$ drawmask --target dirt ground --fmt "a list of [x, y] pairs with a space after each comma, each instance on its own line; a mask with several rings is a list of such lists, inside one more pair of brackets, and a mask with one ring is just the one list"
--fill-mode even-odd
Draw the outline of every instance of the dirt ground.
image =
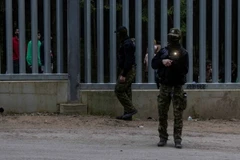
[[123, 121], [117, 120], [111, 117], [103, 116], [89, 116], [71, 115], [71, 116], [52, 114], [24, 114], [20, 115], [0, 115], [0, 160], [36, 160], [64, 160], [87, 159], [91, 160], [97, 159], [108, 160], [123, 159], [136, 160], [140, 159], [153, 160], [161, 159], [170, 160], [174, 159], [195, 160], [240, 160], [240, 129], [239, 125], [240, 121], [235, 119], [229, 120], [202, 120], [184, 121], [183, 137], [183, 149], [175, 149], [172, 136], [173, 129], [173, 121], [169, 120], [169, 140], [166, 147], [156, 147], [159, 140], [157, 130], [158, 122], [152, 119], [144, 120]]

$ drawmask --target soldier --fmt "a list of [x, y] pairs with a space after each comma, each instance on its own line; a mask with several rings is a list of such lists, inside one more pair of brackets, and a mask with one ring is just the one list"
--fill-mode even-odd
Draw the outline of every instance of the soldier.
[[158, 69], [158, 74], [160, 78], [160, 93], [158, 96], [159, 125], [158, 129], [159, 133], [160, 141], [157, 146], [165, 146], [168, 139], [168, 135], [167, 131], [168, 123], [167, 123], [169, 107], [172, 99], [173, 103], [174, 121], [174, 133], [173, 133], [175, 145], [176, 148], [182, 148], [181, 141], [182, 141], [181, 137], [182, 133], [183, 122], [182, 118], [183, 112], [186, 108], [187, 102], [186, 92], [185, 94], [182, 87], [186, 81], [186, 75], [188, 72], [189, 63], [189, 59], [188, 52], [184, 49], [180, 43], [181, 35], [181, 31], [173, 27], [168, 35], [168, 46], [161, 49], [157, 54], [152, 60], [152, 69]]
[[118, 99], [123, 106], [124, 107], [124, 111], [123, 115], [116, 117], [117, 119], [124, 120], [132, 120], [132, 116], [137, 113], [137, 111], [132, 102], [132, 91], [131, 86], [135, 79], [136, 74], [135, 53], [135, 46], [133, 42], [129, 37], [127, 32], [127, 28], [123, 26], [120, 26], [115, 32], [117, 35], [120, 42], [120, 47], [118, 53], [118, 67], [120, 70], [120, 74], [117, 81], [115, 88], [115, 93]]

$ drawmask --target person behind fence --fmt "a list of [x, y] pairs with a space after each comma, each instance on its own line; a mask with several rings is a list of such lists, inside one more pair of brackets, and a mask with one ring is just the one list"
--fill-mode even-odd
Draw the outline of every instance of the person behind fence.
[[186, 75], [188, 72], [189, 63], [189, 59], [188, 52], [184, 49], [180, 43], [181, 35], [181, 31], [173, 27], [168, 35], [168, 46], [161, 49], [152, 60], [151, 64], [153, 69], [158, 69], [158, 73], [160, 80], [160, 93], [158, 96], [158, 104], [159, 122], [159, 126], [158, 130], [160, 139], [158, 146], [165, 146], [168, 140], [168, 135], [167, 131], [168, 123], [168, 114], [169, 108], [171, 101], [173, 102], [174, 122], [174, 127], [173, 136], [176, 148], [182, 148], [182, 138], [183, 119], [182, 121], [183, 112], [186, 108], [187, 104], [187, 96], [184, 92], [182, 87], [186, 82]]
[[[42, 67], [41, 68], [42, 72], [44, 72], [45, 64], [45, 48], [44, 43], [44, 39], [43, 37], [41, 42], [40, 49], [40, 55], [41, 65]], [[50, 56], [51, 68], [51, 72], [53, 72], [53, 55], [52, 50], [50, 45], [50, 51], [49, 52]], [[51, 42], [52, 40], [52, 35], [50, 38]]]
[[[144, 58], [143, 64], [144, 62], [145, 70], [145, 81], [148, 82], [148, 47]], [[161, 47], [160, 43], [157, 44], [156, 40], [154, 40], [154, 55], [155, 57], [156, 53], [160, 51]], [[155, 81], [157, 85], [157, 88], [159, 88], [158, 79], [156, 79], [156, 75], [157, 77], [156, 72], [157, 71], [154, 71], [154, 75]]]
[[[31, 39], [28, 43], [27, 49], [27, 53], [26, 57], [27, 65], [28, 65], [27, 68], [27, 73], [32, 73], [32, 42]], [[37, 45], [38, 51], [37, 55], [38, 65], [38, 72], [41, 73], [42, 73], [41, 63], [40, 52], [41, 43], [40, 38], [41, 40], [41, 35], [39, 31], [38, 33], [38, 38]]]
[[133, 42], [129, 37], [127, 32], [127, 28], [123, 26], [120, 26], [115, 32], [117, 35], [118, 39], [120, 42], [120, 47], [118, 51], [118, 57], [117, 55], [118, 63], [118, 68], [120, 69], [120, 73], [115, 87], [115, 93], [119, 101], [122, 105], [124, 109], [124, 111], [123, 115], [116, 117], [117, 119], [124, 120], [132, 120], [132, 116], [137, 113], [137, 109], [134, 106], [132, 102], [132, 90], [131, 86], [135, 79], [136, 75], [135, 53], [135, 46]]
[[15, 29], [14, 33], [14, 37], [12, 38], [13, 52], [13, 73], [19, 73], [19, 29], [17, 29], [19, 28]]
[[207, 60], [206, 63], [206, 81], [207, 83], [211, 83], [212, 81], [212, 62], [209, 60]]

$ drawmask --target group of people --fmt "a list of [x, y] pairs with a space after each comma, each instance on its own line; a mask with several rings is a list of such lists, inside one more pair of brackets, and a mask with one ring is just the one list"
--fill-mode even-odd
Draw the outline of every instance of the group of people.
[[[13, 39], [12, 37], [13, 49], [13, 73], [19, 73], [19, 60], [20, 56], [19, 51], [19, 29], [15, 29]], [[38, 71], [39, 73], [43, 73], [44, 71], [45, 60], [44, 55], [45, 55], [44, 48], [44, 42], [40, 32], [38, 32], [37, 39], [38, 39], [37, 44], [37, 49]], [[32, 73], [32, 54], [33, 56], [32, 50], [33, 44], [32, 46], [32, 41], [30, 40], [27, 45], [26, 50], [26, 60], [27, 64], [26, 71], [28, 73]], [[49, 52], [51, 59], [51, 65], [53, 62], [53, 57], [52, 50], [49, 51]], [[51, 67], [53, 70], [53, 65]]]
[[[189, 63], [189, 59], [188, 52], [184, 49], [180, 43], [181, 35], [181, 31], [175, 28], [171, 28], [168, 37], [168, 45], [161, 47], [155, 45], [155, 54], [151, 62], [151, 67], [155, 70], [158, 75], [159, 79], [159, 87], [160, 91], [157, 99], [158, 103], [159, 122], [159, 126], [158, 130], [160, 139], [158, 146], [165, 146], [168, 140], [168, 135], [167, 131], [168, 123], [167, 124], [168, 116], [168, 112], [171, 101], [173, 102], [174, 122], [174, 133], [173, 135], [176, 148], [182, 148], [182, 143], [181, 135], [182, 137], [183, 119], [182, 121], [183, 112], [187, 106], [187, 95], [184, 91], [182, 86], [186, 83], [186, 75], [188, 72]], [[115, 32], [120, 42], [120, 46], [118, 52], [118, 66], [121, 71], [118, 78], [115, 88], [115, 93], [118, 99], [124, 108], [124, 113], [120, 116], [115, 117], [121, 120], [132, 120], [132, 116], [138, 112], [136, 108], [132, 102], [132, 91], [131, 86], [135, 79], [136, 74], [135, 51], [135, 45], [131, 39], [128, 35], [127, 28], [121, 25]], [[148, 63], [148, 54], [145, 58], [145, 63]]]
[[[209, 60], [207, 60], [206, 63], [206, 80], [205, 78], [206, 83], [212, 83], [213, 81], [212, 73], [213, 75], [212, 62]], [[231, 82], [233, 83], [238, 81], [237, 76], [237, 67], [236, 63], [232, 62], [231, 65]], [[225, 81], [225, 69], [223, 64], [220, 64], [221, 67], [219, 68], [218, 81], [220, 83], [224, 83]], [[195, 82], [199, 82], [199, 70], [195, 68], [194, 70], [193, 77], [193, 81]]]

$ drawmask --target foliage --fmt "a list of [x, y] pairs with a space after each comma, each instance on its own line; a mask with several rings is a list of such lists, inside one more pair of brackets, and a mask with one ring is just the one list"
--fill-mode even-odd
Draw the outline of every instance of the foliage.
[[[91, 11], [93, 14], [96, 10], [96, 5], [95, 2], [96, 4], [95, 0], [91, 0]], [[122, 6], [120, 3], [117, 3], [116, 5], [116, 9], [117, 11], [121, 10]], [[80, 7], [83, 8], [84, 8], [84, 1], [86, 0], [81, 0], [80, 3]], [[104, 7], [104, 9], [110, 9], [110, 6], [107, 4], [105, 4]]]
[[[180, 5], [181, 3], [180, 10], [180, 17], [181, 29], [183, 36], [186, 32], [186, 13], [187, 15], [186, 11], [187, 5], [185, 0], [181, 0]], [[174, 6], [171, 6], [168, 11], [168, 15], [171, 16], [173, 16], [174, 12]]]
[[144, 7], [142, 10], [142, 20], [143, 22], [147, 22], [148, 20], [148, 8]]

